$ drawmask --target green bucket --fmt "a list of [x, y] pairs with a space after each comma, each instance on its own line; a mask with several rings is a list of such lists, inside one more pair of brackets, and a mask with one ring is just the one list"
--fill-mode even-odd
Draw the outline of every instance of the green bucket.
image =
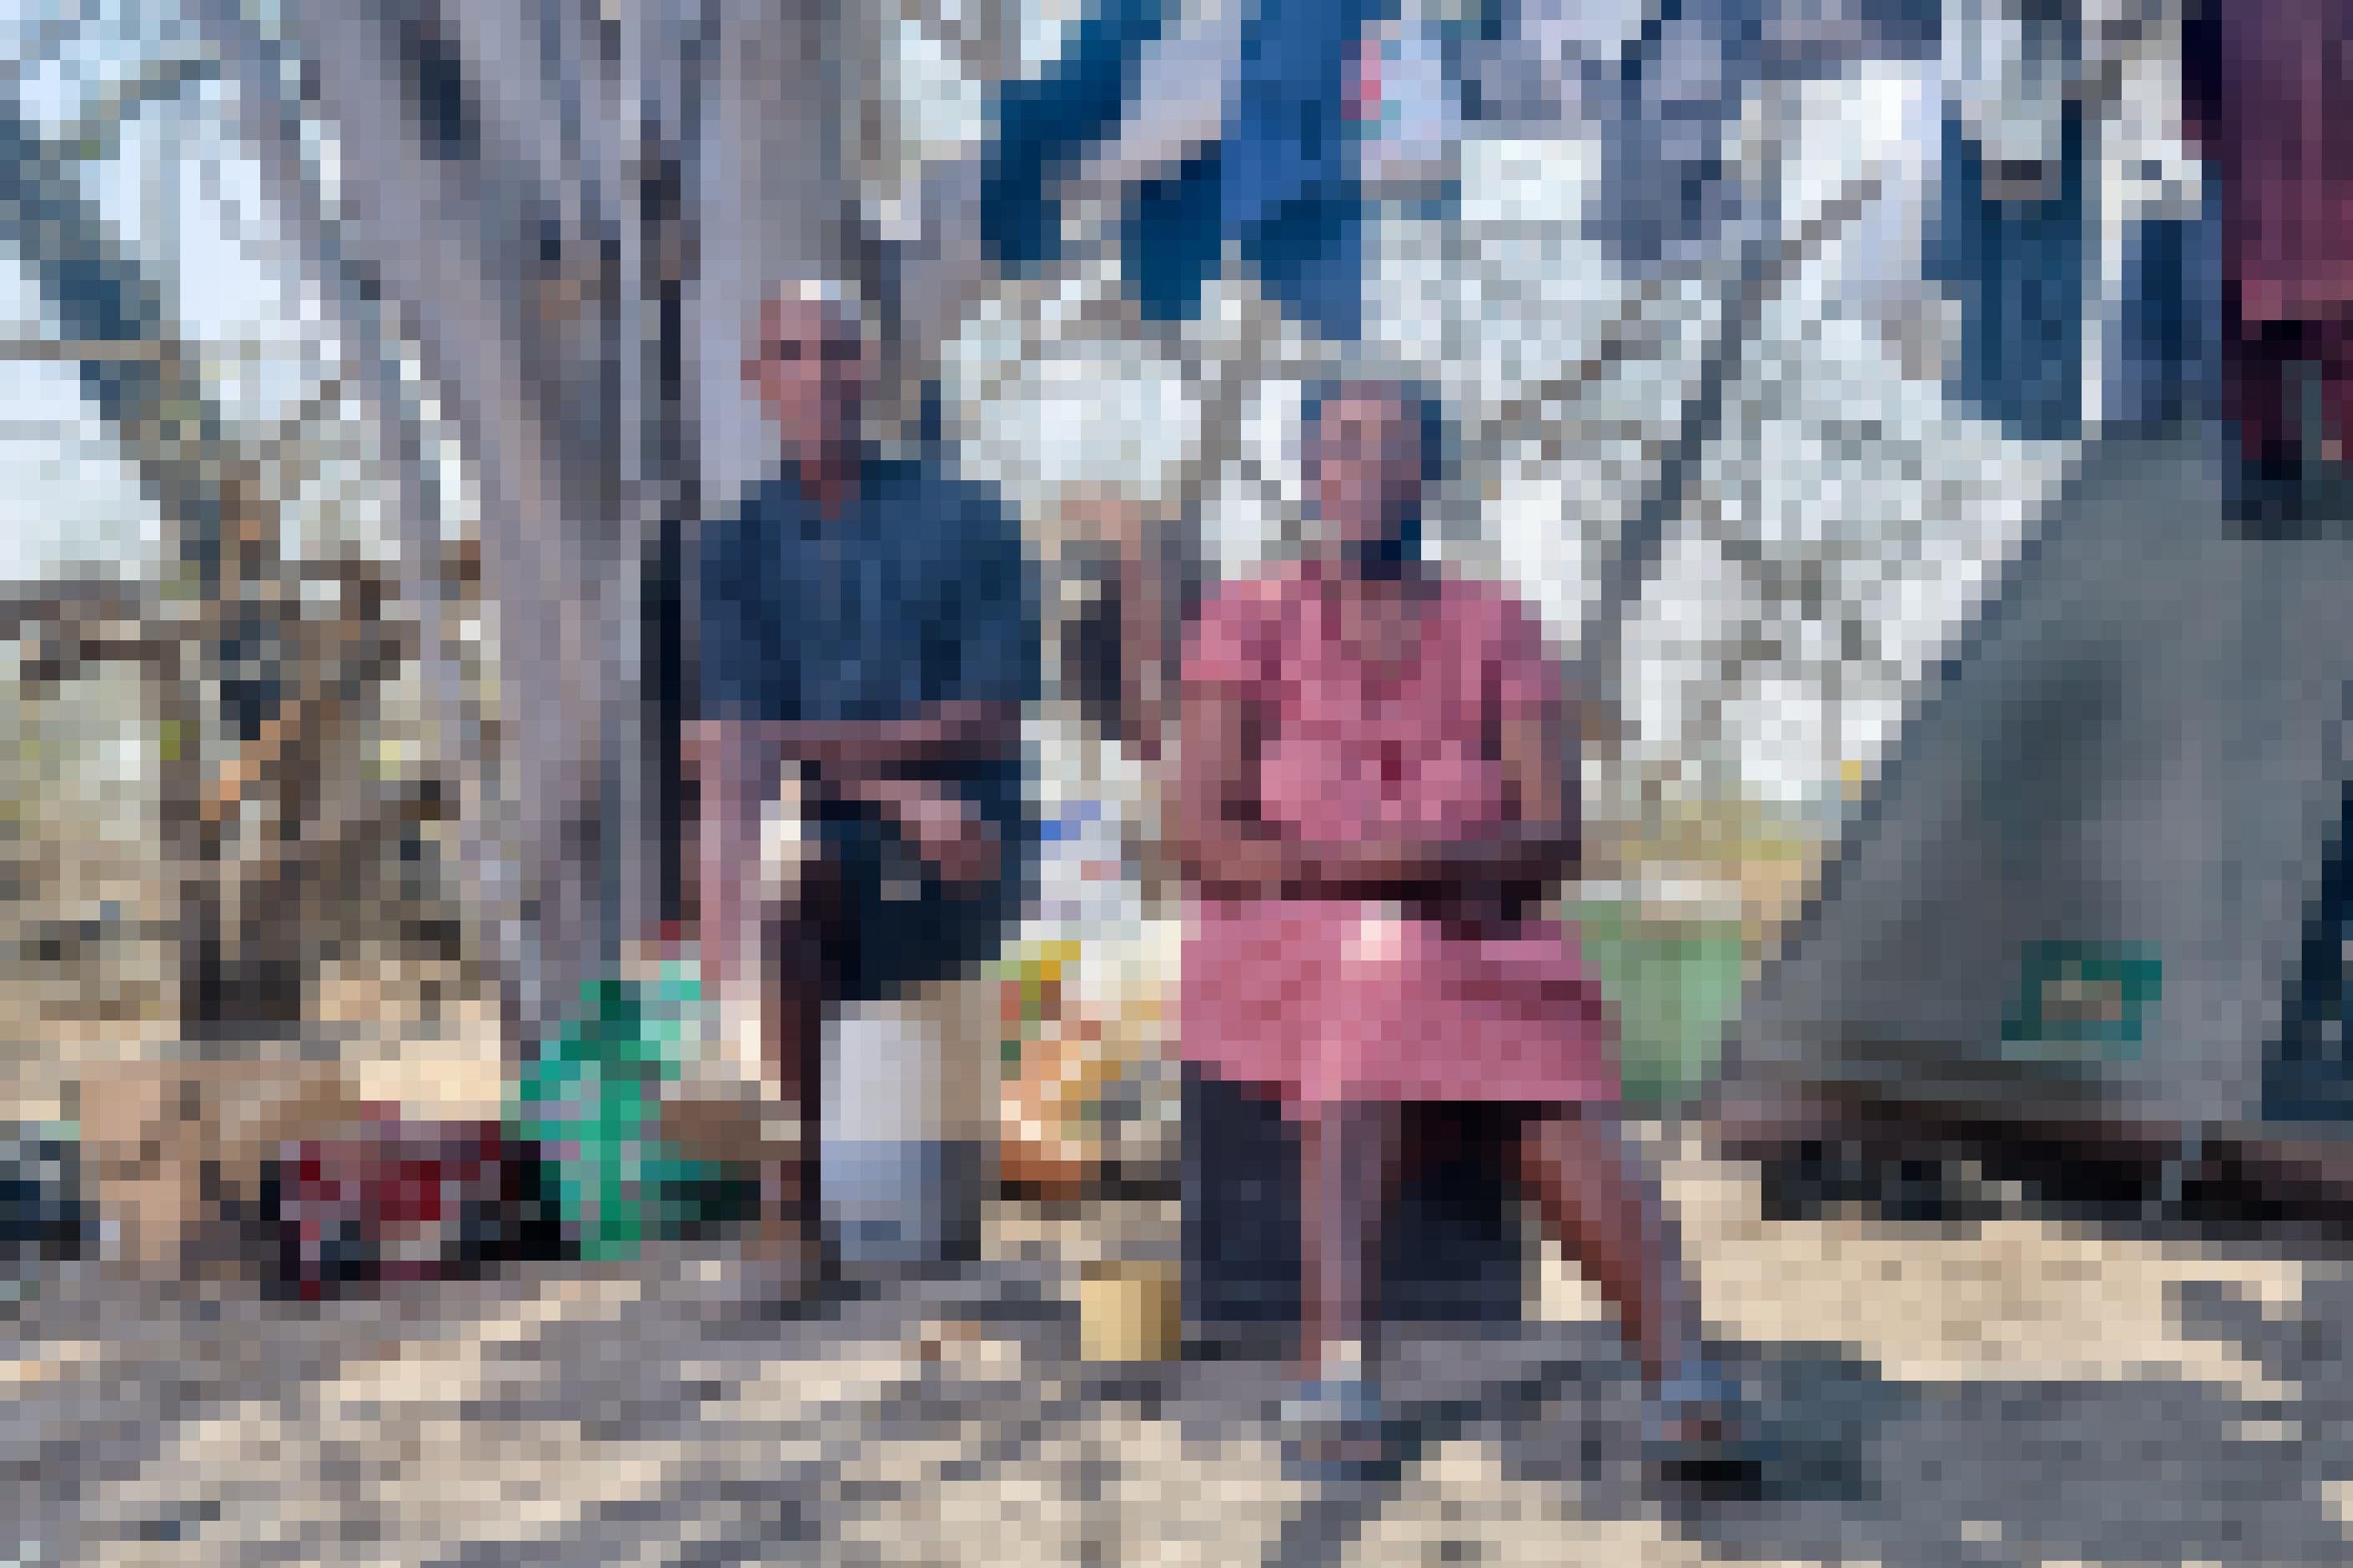
[[1622, 1092], [1632, 1105], [1669, 1104], [1701, 1089], [1715, 1076], [1726, 1031], [1736, 1017], [1748, 970], [1745, 934], [1738, 921], [1646, 918], [1619, 903], [1596, 901], [1572, 910], [1584, 960], [1619, 1016]]
[[545, 1042], [518, 1077], [507, 1120], [512, 1132], [538, 1147], [565, 1236], [590, 1260], [628, 1258], [648, 1240], [687, 1235], [710, 1225], [742, 1218], [756, 1205], [757, 1173], [682, 1157], [659, 1133], [664, 1084], [677, 1079], [700, 1026], [701, 987], [692, 966], [672, 963], [649, 982], [603, 980], [584, 986], [581, 1015]]

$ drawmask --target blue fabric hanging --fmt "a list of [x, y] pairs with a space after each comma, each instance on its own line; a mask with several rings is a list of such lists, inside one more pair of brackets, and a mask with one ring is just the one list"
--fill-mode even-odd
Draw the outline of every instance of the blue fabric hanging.
[[1143, 184], [1133, 195], [1122, 230], [1123, 269], [1132, 291], [1148, 320], [1179, 321], [1198, 314], [1207, 279], [1219, 269], [1226, 230], [1222, 222], [1222, 156], [1214, 147], [1167, 177]]
[[1102, 0], [1076, 27], [1065, 50], [1039, 77], [1010, 81], [1001, 89], [992, 116], [992, 132], [983, 152], [981, 233], [986, 247], [1008, 272], [1022, 273], [1060, 257], [1060, 210], [1051, 195], [1055, 184], [1078, 163], [1114, 133], [1135, 91], [1145, 47], [1159, 37], [1166, 20], [1166, 0]]
[[2071, 105], [2064, 119], [2059, 189], [2044, 201], [2005, 201], [1987, 197], [1983, 154], [1955, 114], [1947, 114], [1942, 135], [1943, 175], [1936, 223], [1929, 238], [1926, 275], [1954, 290], [1964, 315], [1962, 353], [1952, 390], [1957, 400], [2024, 440], [2070, 439], [2080, 430], [2087, 244], [2084, 138], [2080, 113]]
[[1356, 163], [1344, 113], [1345, 77], [1351, 47], [1383, 10], [1377, 0], [1261, 0], [1242, 36], [1235, 98], [1224, 133], [1233, 155], [1222, 195], [1227, 226], [1238, 231], [1279, 219], [1281, 209], [1302, 199], [1353, 184]]
[[2221, 325], [2219, 207], [2210, 181], [2199, 216], [2192, 219], [2152, 218], [2130, 225], [2125, 247], [2121, 322], [2114, 374], [2113, 423], [2126, 426], [2151, 426], [2219, 407]]
[[[1345, 114], [1345, 77], [1351, 46], [1368, 24], [1394, 8], [1379, 0], [1259, 0], [1242, 32], [1236, 96], [1218, 143], [1181, 168], [1133, 192], [1121, 226], [1125, 270], [1137, 301], [1156, 320], [1182, 320], [1195, 315], [1230, 237], [1270, 296], [1329, 338], [1353, 340], [1362, 331], [1365, 201], [1357, 186], [1356, 150]], [[1160, 36], [1166, 16], [1163, 0], [1104, 0], [1079, 27], [1063, 57], [1038, 79], [1009, 85], [999, 96], [995, 133], [984, 155], [982, 233], [998, 263], [1016, 272], [1052, 259], [1059, 252], [1059, 215], [1050, 192], [1072, 163], [1112, 136], [1134, 93], [1145, 46]]]

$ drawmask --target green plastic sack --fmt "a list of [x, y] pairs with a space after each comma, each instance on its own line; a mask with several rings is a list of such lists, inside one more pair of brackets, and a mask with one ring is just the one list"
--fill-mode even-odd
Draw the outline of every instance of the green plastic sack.
[[592, 982], [584, 987], [581, 1015], [543, 1045], [518, 1077], [507, 1120], [513, 1133], [539, 1146], [565, 1235], [591, 1261], [630, 1258], [648, 1240], [672, 1237], [741, 1217], [756, 1204], [757, 1173], [684, 1157], [659, 1133], [663, 1084], [677, 1079], [699, 1022], [700, 984], [691, 965], [671, 963], [650, 983], [617, 979]]

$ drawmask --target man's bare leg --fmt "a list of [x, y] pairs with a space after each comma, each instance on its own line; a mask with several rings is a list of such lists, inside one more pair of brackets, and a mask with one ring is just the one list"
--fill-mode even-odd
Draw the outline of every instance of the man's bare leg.
[[716, 1016], [733, 1046], [736, 1031], [756, 1026], [760, 1055], [780, 1099], [792, 1102], [799, 1125], [794, 1153], [762, 1163], [762, 1208], [750, 1249], [756, 1260], [773, 1270], [801, 1276], [817, 1258], [815, 1179], [818, 1130], [818, 1058], [822, 1026], [822, 951], [803, 907], [825, 880], [818, 867], [801, 867], [789, 887], [773, 887], [762, 824], [781, 770], [754, 725], [723, 721], [692, 726], [689, 743], [699, 783], [699, 943]]
[[793, 899], [773, 907], [765, 925], [762, 1024], [767, 1065], [779, 1098], [793, 1104], [798, 1131], [793, 1153], [764, 1170], [762, 1248], [800, 1264], [812, 1281], [823, 1266], [820, 1164], [823, 1118], [822, 1049], [825, 1016], [836, 989], [826, 961], [831, 925], [840, 918], [839, 879], [832, 868], [819, 861], [807, 867]]
[[764, 766], [754, 728], [740, 721], [703, 721], [689, 728], [689, 751], [698, 776], [698, 942], [701, 963], [717, 1018], [723, 1029], [736, 1030], [758, 998], [753, 982], [760, 965], [758, 914], [763, 896], [759, 877], [762, 815], [771, 769]]

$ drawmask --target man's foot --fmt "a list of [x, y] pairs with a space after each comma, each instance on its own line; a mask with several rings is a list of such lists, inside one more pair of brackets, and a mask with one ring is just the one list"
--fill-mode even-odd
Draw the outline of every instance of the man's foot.
[[771, 1220], [763, 1222], [743, 1243], [741, 1274], [744, 1306], [767, 1316], [791, 1316], [828, 1299], [839, 1282], [839, 1261], [816, 1228]]
[[1383, 1401], [1377, 1381], [1359, 1375], [1338, 1375], [1304, 1382], [1282, 1404], [1280, 1415], [1285, 1470], [1306, 1484], [1320, 1486], [1356, 1484], [1383, 1476], [1398, 1460], [1409, 1429]]

